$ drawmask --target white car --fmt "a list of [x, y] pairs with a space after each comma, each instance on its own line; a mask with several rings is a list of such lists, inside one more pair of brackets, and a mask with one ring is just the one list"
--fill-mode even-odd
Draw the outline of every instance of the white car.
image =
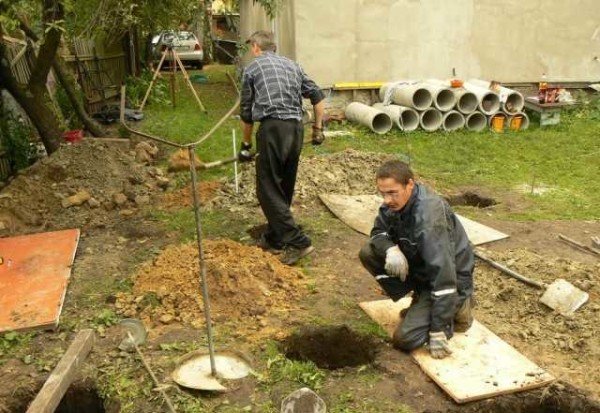
[[[163, 53], [167, 48], [172, 47], [184, 64], [187, 63], [199, 69], [203, 68], [203, 52], [201, 43], [198, 40], [194, 33], [187, 31], [164, 31], [157, 35], [152, 40], [152, 50], [154, 61], [159, 62]], [[171, 53], [167, 53], [165, 61], [171, 62], [173, 58]]]

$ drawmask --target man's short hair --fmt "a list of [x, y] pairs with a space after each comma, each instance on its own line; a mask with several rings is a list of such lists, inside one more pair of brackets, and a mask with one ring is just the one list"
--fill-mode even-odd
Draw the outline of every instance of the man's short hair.
[[379, 180], [379, 179], [392, 178], [399, 183], [403, 185], [407, 185], [412, 178], [414, 181], [414, 175], [412, 171], [409, 166], [405, 163], [401, 161], [397, 160], [391, 160], [386, 162], [380, 166], [376, 173], [376, 179]]
[[276, 52], [276, 44], [274, 40], [274, 35], [271, 31], [260, 30], [255, 32], [250, 36], [246, 42], [248, 44], [255, 44], [263, 51], [271, 51]]

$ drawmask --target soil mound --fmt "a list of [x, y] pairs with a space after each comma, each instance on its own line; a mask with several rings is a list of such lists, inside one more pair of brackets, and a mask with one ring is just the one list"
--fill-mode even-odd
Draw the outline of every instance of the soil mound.
[[[575, 384], [595, 390], [589, 383], [600, 383], [600, 373], [597, 368], [589, 370], [588, 366], [595, 365], [600, 358], [600, 325], [598, 321], [600, 309], [597, 299], [600, 294], [600, 264], [585, 264], [561, 258], [549, 258], [524, 249], [517, 249], [500, 252], [485, 251], [486, 255], [527, 277], [549, 284], [560, 277], [590, 294], [590, 300], [570, 318], [563, 317], [538, 301], [543, 291], [519, 282], [481, 262], [477, 262], [475, 273], [476, 290], [475, 295], [477, 304], [475, 317], [526, 355], [562, 378], [567, 377]], [[586, 371], [584, 375], [576, 372]]]
[[[391, 159], [396, 159], [393, 155], [363, 152], [350, 149], [344, 151], [325, 155], [301, 158], [296, 185], [294, 203], [311, 204], [320, 202], [317, 195], [324, 192], [332, 192], [349, 195], [372, 194], [376, 192], [374, 182], [376, 169], [384, 162]], [[240, 193], [236, 195], [234, 178], [227, 180], [220, 189], [216, 191], [215, 197], [209, 202], [208, 206], [233, 209], [239, 207], [258, 204], [255, 184], [256, 178], [254, 165], [245, 165], [239, 174]]]
[[[251, 317], [264, 315], [275, 309], [288, 309], [300, 296], [304, 275], [297, 269], [285, 266], [276, 257], [256, 247], [246, 246], [230, 240], [206, 240], [203, 244], [212, 317], [216, 320], [246, 320]], [[169, 246], [153, 262], [144, 264], [133, 278], [134, 285], [132, 293], [120, 294], [117, 298], [116, 307], [121, 314], [128, 317], [140, 317], [149, 325], [153, 324], [179, 322], [200, 326], [204, 323], [202, 296], [200, 281], [197, 244], [193, 243], [180, 246]]]
[[0, 194], [0, 235], [8, 235], [14, 233], [78, 227], [109, 226], [113, 222], [120, 209], [123, 215], [132, 214], [131, 210], [149, 202], [151, 193], [168, 185], [168, 180], [160, 169], [136, 161], [136, 151], [124, 151], [121, 146], [104, 143], [99, 140], [86, 140], [78, 144], [64, 146], [54, 153], [21, 172]]

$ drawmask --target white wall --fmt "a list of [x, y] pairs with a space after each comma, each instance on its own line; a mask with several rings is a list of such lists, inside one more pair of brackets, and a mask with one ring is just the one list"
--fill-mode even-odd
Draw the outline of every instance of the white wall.
[[403, 79], [450, 78], [454, 67], [459, 78], [477, 77], [508, 82], [536, 82], [545, 72], [550, 80], [575, 81], [600, 81], [600, 61], [593, 58], [600, 55], [600, 0], [285, 0], [292, 4], [295, 20], [295, 56], [310, 76], [324, 86], [338, 82], [361, 81], [383, 81]]

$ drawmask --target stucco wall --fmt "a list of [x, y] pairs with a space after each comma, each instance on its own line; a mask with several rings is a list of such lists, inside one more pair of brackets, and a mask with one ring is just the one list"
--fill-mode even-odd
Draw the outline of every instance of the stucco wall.
[[450, 78], [454, 67], [457, 76], [464, 78], [478, 77], [509, 82], [536, 82], [545, 72], [550, 80], [575, 81], [598, 81], [600, 77], [600, 61], [594, 59], [600, 52], [600, 0], [325, 0], [285, 0], [292, 5], [295, 21], [295, 56], [310, 76], [324, 86], [337, 82], [360, 81], [382, 81], [403, 79]]

